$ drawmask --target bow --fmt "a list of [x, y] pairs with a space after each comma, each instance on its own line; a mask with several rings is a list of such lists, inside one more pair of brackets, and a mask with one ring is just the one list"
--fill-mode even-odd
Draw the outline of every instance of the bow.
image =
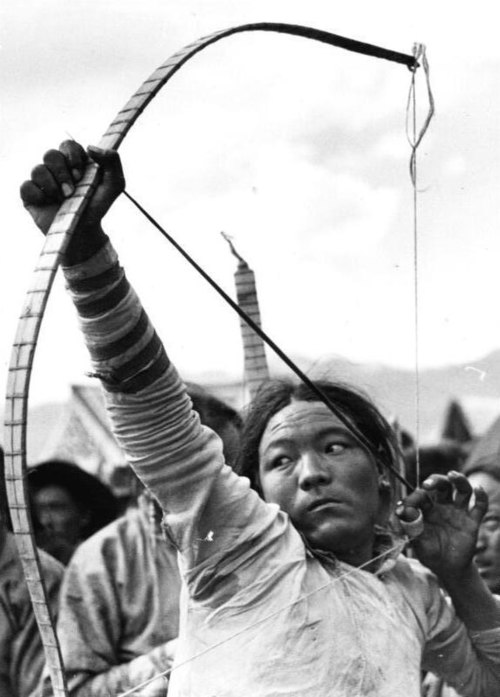
[[[44, 648], [55, 697], [64, 697], [68, 695], [61, 652], [48, 607], [38, 554], [34, 539], [25, 481], [27, 409], [30, 380], [38, 336], [49, 296], [61, 256], [64, 252], [86, 204], [96, 185], [98, 173], [96, 164], [90, 163], [72, 195], [62, 204], [46, 237], [20, 317], [11, 355], [7, 388], [5, 418], [5, 467], [7, 492], [13, 527]], [[141, 113], [160, 90], [187, 61], [207, 47], [225, 38], [239, 33], [253, 31], [268, 31], [298, 36], [370, 56], [384, 59], [404, 65], [414, 72], [419, 65], [415, 57], [339, 36], [328, 32], [298, 25], [275, 23], [253, 23], [222, 30], [193, 42], [168, 58], [139, 88], [114, 119], [100, 141], [98, 146], [105, 149], [117, 149]]]

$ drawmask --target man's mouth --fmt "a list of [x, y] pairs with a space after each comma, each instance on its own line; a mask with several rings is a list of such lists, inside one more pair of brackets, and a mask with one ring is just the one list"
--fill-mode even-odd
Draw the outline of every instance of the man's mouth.
[[477, 567], [480, 574], [481, 575], [487, 574], [491, 567], [491, 564], [484, 560], [478, 560], [476, 557], [475, 562]]
[[307, 506], [307, 510], [310, 512], [313, 511], [317, 511], [340, 505], [342, 503], [340, 500], [328, 497], [326, 498], [316, 499]]

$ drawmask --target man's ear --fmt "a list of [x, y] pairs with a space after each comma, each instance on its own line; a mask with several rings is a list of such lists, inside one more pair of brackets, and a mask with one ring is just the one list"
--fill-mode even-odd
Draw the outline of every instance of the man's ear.
[[379, 499], [380, 497], [379, 510], [379, 523], [385, 523], [389, 519], [392, 509], [393, 489], [387, 477], [381, 474], [378, 479]]

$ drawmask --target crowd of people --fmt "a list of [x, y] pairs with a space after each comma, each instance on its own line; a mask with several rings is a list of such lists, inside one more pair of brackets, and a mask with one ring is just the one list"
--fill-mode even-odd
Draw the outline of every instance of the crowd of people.
[[[48, 152], [21, 188], [22, 202], [45, 234], [61, 202], [72, 193], [90, 157], [100, 166], [100, 181], [63, 257], [63, 269], [96, 374], [101, 382], [114, 432], [127, 460], [145, 487], [136, 504], [119, 516], [112, 494], [100, 483], [96, 486], [70, 462], [41, 463], [28, 474], [37, 544], [59, 560], [43, 555], [45, 575], [57, 617], [57, 629], [71, 697], [115, 697], [134, 688], [145, 697], [231, 697], [251, 695], [266, 697], [365, 697], [438, 696], [490, 697], [500, 693], [500, 538], [500, 461], [468, 462], [460, 448], [448, 445], [405, 458], [411, 488], [400, 501], [395, 474], [401, 470], [402, 451], [394, 429], [369, 399], [354, 388], [327, 379], [306, 385], [284, 380], [266, 381], [242, 416], [212, 396], [182, 382], [130, 284], [100, 222], [125, 185], [118, 153], [91, 148], [88, 155], [76, 142], [68, 141]], [[0, 632], [7, 631], [0, 644], [0, 694], [15, 697], [50, 695], [50, 679], [43, 671], [43, 655], [26, 589], [22, 582], [5, 508], [1, 518], [0, 577]], [[38, 656], [26, 664], [28, 644]]]

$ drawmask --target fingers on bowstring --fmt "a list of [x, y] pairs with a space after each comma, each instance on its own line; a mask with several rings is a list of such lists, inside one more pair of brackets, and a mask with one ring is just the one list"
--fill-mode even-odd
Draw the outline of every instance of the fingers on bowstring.
[[425, 513], [433, 508], [434, 502], [430, 494], [423, 488], [417, 488], [400, 503], [397, 508], [396, 513], [403, 521], [410, 522], [415, 520], [419, 517], [420, 512]]
[[426, 491], [431, 498], [433, 502], [441, 504], [447, 504], [452, 503], [454, 491], [453, 483], [448, 476], [436, 474], [432, 474], [422, 484], [422, 488]]
[[470, 510], [470, 514], [473, 519], [479, 524], [482, 520], [488, 509], [488, 496], [485, 490], [480, 487], [473, 488], [474, 501], [472, 506]]
[[[420, 533], [423, 519], [422, 506], [423, 502], [415, 497], [410, 501], [406, 500], [398, 504], [395, 512], [405, 532], [409, 534], [413, 537]], [[409, 525], [411, 529], [414, 525], [418, 527], [418, 533], [412, 534], [408, 529]]]
[[458, 508], [468, 509], [473, 492], [472, 486], [465, 475], [455, 471], [450, 471], [448, 474], [448, 478], [454, 488], [453, 499], [454, 505]]
[[480, 522], [488, 507], [488, 501], [486, 493], [481, 489], [473, 489], [465, 475], [452, 471], [445, 475], [433, 474], [423, 482], [422, 486], [414, 491], [399, 504], [396, 513], [403, 522], [415, 522], [421, 512], [425, 515], [437, 504], [451, 505], [455, 507], [468, 510], [473, 493], [474, 495], [474, 503], [470, 514]]

